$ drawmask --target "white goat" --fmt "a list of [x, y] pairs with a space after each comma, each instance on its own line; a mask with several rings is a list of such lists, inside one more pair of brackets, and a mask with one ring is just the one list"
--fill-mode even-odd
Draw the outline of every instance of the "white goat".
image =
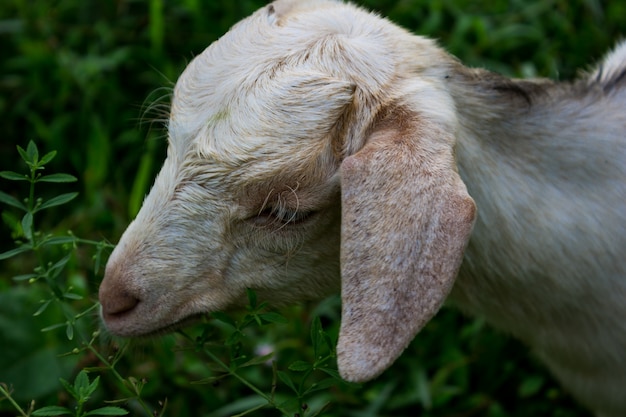
[[129, 226], [111, 257], [100, 290], [103, 318], [110, 332], [123, 336], [145, 335], [172, 329], [200, 314], [243, 304], [247, 287], [276, 304], [319, 298], [341, 288], [343, 307], [338, 352], [339, 369], [346, 380], [363, 381], [376, 377], [392, 363], [447, 298], [467, 313], [478, 315], [529, 344], [577, 399], [600, 415], [624, 417], [626, 407], [626, 42], [609, 55], [594, 73], [573, 84], [511, 80], [486, 71], [468, 69], [433, 43], [352, 5], [330, 0], [278, 0], [241, 22], [191, 62], [176, 84], [171, 110], [168, 157], [136, 220]]

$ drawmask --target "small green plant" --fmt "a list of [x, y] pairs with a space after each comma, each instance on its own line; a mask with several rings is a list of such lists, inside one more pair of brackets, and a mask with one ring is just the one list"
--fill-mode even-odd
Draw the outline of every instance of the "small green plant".
[[[96, 377], [93, 381], [89, 381], [89, 378], [85, 370], [81, 370], [75, 378], [74, 385], [64, 379], [60, 379], [63, 386], [76, 402], [76, 406], [74, 410], [70, 410], [69, 408], [60, 406], [46, 406], [33, 411], [32, 409], [27, 412], [22, 409], [12, 398], [8, 389], [4, 384], [0, 384], [0, 393], [9, 400], [22, 416], [50, 416], [71, 415], [76, 417], [97, 416], [117, 416], [129, 414], [123, 408], [111, 406], [103, 407], [89, 411], [84, 411], [84, 406], [98, 386], [100, 377]], [[34, 405], [34, 402], [30, 404]]]
[[[44, 280], [51, 291], [51, 297], [43, 301], [41, 307], [33, 314], [36, 316], [44, 312], [53, 301], [76, 300], [83, 297], [73, 292], [71, 287], [64, 288], [59, 280], [61, 272], [70, 259], [71, 252], [55, 262], [45, 262], [43, 252], [45, 248], [57, 245], [75, 244], [77, 240], [74, 236], [54, 236], [50, 234], [43, 234], [35, 229], [35, 215], [43, 210], [64, 204], [72, 200], [77, 196], [76, 192], [61, 194], [46, 201], [35, 197], [35, 184], [40, 183], [51, 183], [74, 182], [76, 178], [68, 174], [57, 174], [43, 175], [41, 172], [45, 167], [56, 155], [56, 151], [48, 153], [40, 158], [36, 145], [31, 141], [25, 150], [18, 146], [18, 152], [29, 168], [29, 172], [25, 174], [8, 171], [0, 171], [0, 177], [15, 181], [26, 181], [30, 184], [28, 196], [22, 202], [8, 194], [0, 191], [0, 201], [24, 212], [15, 235], [19, 236], [26, 241], [16, 241], [18, 245], [16, 248], [0, 254], [0, 260], [9, 258], [31, 250], [39, 262], [39, 266], [35, 267], [33, 272], [13, 277], [17, 281], [23, 281], [28, 280], [33, 283], [39, 280]], [[74, 324], [76, 320], [88, 313], [89, 310], [69, 318], [66, 323], [56, 325], [44, 330], [51, 330], [65, 325], [68, 339], [73, 339]], [[92, 306], [90, 310], [96, 307]]]
[[49, 406], [38, 409], [31, 414], [33, 416], [46, 416], [71, 415], [76, 417], [97, 416], [118, 416], [128, 414], [128, 411], [118, 407], [107, 406], [89, 411], [84, 411], [84, 406], [98, 386], [100, 377], [96, 377], [93, 381], [90, 381], [86, 370], [81, 370], [75, 378], [74, 384], [70, 384], [67, 380], [61, 379], [61, 382], [66, 390], [75, 400], [77, 405], [74, 411], [65, 407], [57, 406]]
[[[40, 198], [35, 198], [35, 184], [43, 182], [53, 183], [72, 182], [77, 181], [74, 176], [67, 174], [59, 174], [43, 175], [41, 172], [45, 167], [56, 155], [56, 151], [50, 152], [40, 158], [36, 145], [31, 141], [25, 150], [17, 145], [17, 150], [29, 169], [27, 175], [11, 171], [0, 171], [0, 177], [14, 181], [25, 181], [29, 183], [29, 195], [22, 201], [0, 190], [0, 201], [24, 212], [20, 225], [19, 235], [26, 239], [26, 242], [17, 242], [19, 247], [4, 253], [0, 254], [0, 260], [9, 258], [24, 252], [33, 250], [39, 256], [43, 247], [73, 242], [73, 238], [69, 237], [55, 238], [49, 235], [43, 236], [35, 230], [34, 217], [36, 213], [46, 209], [64, 204], [74, 199], [78, 193], [74, 192], [59, 195], [45, 202]], [[44, 278], [44, 273], [31, 274], [28, 278]], [[19, 278], [28, 279], [23, 277]]]
[[32, 283], [43, 279], [50, 290], [50, 298], [43, 300], [41, 305], [34, 315], [41, 315], [54, 301], [62, 306], [67, 318], [66, 322], [57, 324], [42, 330], [48, 331], [65, 326], [68, 339], [72, 340], [74, 335], [74, 328], [76, 321], [92, 312], [98, 305], [94, 304], [87, 309], [77, 314], [70, 314], [64, 302], [68, 300], [81, 300], [83, 296], [75, 292], [71, 286], [64, 286], [61, 278], [61, 273], [66, 265], [71, 259], [72, 251], [68, 250], [66, 255], [55, 261], [46, 261], [44, 252], [46, 248], [60, 245], [75, 249], [77, 244], [88, 244], [96, 246], [96, 270], [99, 266], [103, 250], [113, 247], [105, 242], [96, 242], [75, 237], [70, 231], [67, 236], [56, 236], [52, 234], [47, 234], [37, 230], [35, 220], [37, 214], [44, 210], [68, 203], [77, 196], [78, 192], [64, 193], [45, 201], [35, 195], [36, 183], [69, 183], [77, 180], [73, 175], [59, 173], [47, 175], [41, 174], [45, 167], [56, 155], [56, 151], [49, 152], [40, 158], [39, 152], [34, 142], [30, 141], [26, 150], [17, 145], [18, 152], [28, 167], [29, 172], [25, 174], [8, 171], [0, 171], [0, 177], [15, 181], [25, 181], [29, 183], [29, 190], [28, 195], [23, 202], [8, 194], [0, 191], [0, 201], [24, 212], [15, 235], [22, 237], [26, 241], [17, 241], [18, 247], [0, 254], [0, 261], [29, 251], [33, 253], [39, 265], [32, 272], [14, 277], [15, 281], [28, 281]]
[[[69, 202], [77, 196], [76, 192], [64, 193], [46, 200], [36, 197], [36, 185], [40, 183], [69, 183], [77, 180], [73, 175], [60, 173], [45, 175], [42, 172], [47, 164], [57, 155], [55, 150], [40, 157], [38, 148], [31, 140], [25, 150], [17, 145], [17, 150], [28, 168], [28, 173], [22, 174], [11, 171], [0, 171], [0, 177], [14, 181], [26, 181], [28, 185], [28, 196], [21, 201], [5, 192], [0, 191], [0, 201], [23, 212], [21, 220], [15, 224], [13, 235], [18, 237], [16, 248], [0, 254], [0, 261], [22, 254], [32, 253], [37, 261], [32, 272], [13, 277], [14, 281], [26, 281], [32, 284], [43, 283], [49, 294], [48, 298], [41, 300], [41, 304], [32, 316], [40, 316], [53, 304], [58, 306], [65, 316], [65, 321], [41, 329], [44, 333], [64, 327], [67, 340], [74, 340], [79, 320], [89, 315], [98, 308], [98, 303], [89, 303], [88, 307], [77, 312], [72, 302], [83, 300], [84, 297], [68, 284], [62, 273], [80, 244], [93, 246], [97, 249], [94, 256], [95, 270], [99, 269], [104, 251], [113, 248], [111, 244], [78, 238], [69, 232], [65, 237], [39, 231], [36, 226], [37, 215], [43, 211]], [[35, 410], [33, 403], [28, 411], [23, 410], [11, 396], [11, 391], [5, 386], [0, 386], [0, 395], [4, 396], [23, 416], [47, 416], [69, 414], [79, 417], [91, 415], [124, 415], [127, 411], [118, 407], [104, 407], [89, 411], [84, 411], [84, 405], [99, 385], [99, 376], [90, 383], [86, 370], [82, 369], [78, 374], [73, 385], [61, 378], [61, 383], [76, 402], [76, 407], [74, 411], [64, 407], [54, 406], [45, 407]], [[98, 370], [109, 370], [122, 384], [125, 391], [138, 400], [149, 415], [151, 410], [139, 399], [141, 384], [134, 383], [131, 379], [125, 380], [116, 372], [114, 367], [119, 355], [108, 359], [98, 352], [94, 344], [99, 334], [98, 330], [89, 337], [81, 335], [78, 346], [69, 353], [76, 355], [86, 351], [96, 356], [104, 366]], [[61, 254], [56, 249], [61, 246]]]
[[[7, 259], [29, 251], [34, 254], [38, 264], [32, 272], [14, 277], [14, 281], [28, 281], [32, 283], [43, 280], [50, 291], [50, 298], [44, 300], [34, 316], [40, 315], [54, 302], [58, 303], [66, 314], [66, 321], [46, 328], [41, 331], [48, 331], [65, 326], [67, 338], [72, 341], [74, 334], [74, 328], [77, 320], [91, 313], [99, 305], [93, 304], [80, 313], [72, 314], [71, 309], [66, 308], [66, 302], [70, 300], [82, 300], [83, 296], [75, 292], [73, 286], [66, 286], [61, 278], [61, 273], [71, 258], [73, 250], [80, 244], [94, 245], [97, 249], [94, 257], [97, 271], [100, 265], [103, 250], [113, 248], [109, 243], [76, 238], [70, 231], [67, 236], [56, 236], [50, 233], [44, 233], [36, 229], [35, 219], [37, 214], [44, 210], [68, 203], [77, 196], [77, 192], [64, 193], [51, 198], [45, 201], [41, 198], [37, 198], [35, 193], [36, 183], [69, 183], [77, 180], [73, 175], [59, 173], [47, 175], [41, 174], [45, 167], [56, 155], [56, 151], [49, 152], [40, 158], [39, 152], [34, 142], [30, 141], [26, 149], [16, 146], [19, 154], [28, 167], [28, 174], [22, 174], [10, 171], [0, 171], [0, 177], [15, 181], [25, 181], [29, 183], [28, 197], [21, 201], [6, 193], [0, 191], [0, 201], [24, 212], [15, 234], [26, 241], [18, 240], [16, 248], [0, 254], [0, 260]], [[55, 246], [63, 246], [67, 253], [59, 259], [54, 261], [47, 261], [45, 250]]]
[[[261, 409], [273, 408], [286, 416], [317, 416], [322, 412], [327, 404], [316, 407], [310, 407], [306, 400], [319, 391], [325, 390], [332, 386], [348, 386], [349, 384], [342, 380], [337, 371], [335, 360], [335, 342], [322, 327], [319, 317], [313, 317], [310, 332], [313, 354], [310, 361], [296, 360], [287, 365], [287, 370], [279, 370], [274, 358], [277, 352], [272, 350], [268, 353], [260, 352], [256, 354], [245, 351], [249, 344], [245, 344], [246, 330], [254, 331], [272, 324], [284, 324], [288, 321], [283, 315], [267, 310], [268, 306], [266, 302], [259, 303], [253, 290], [247, 289], [249, 303], [243, 316], [238, 320], [222, 312], [211, 313], [213, 321], [204, 325], [203, 330], [199, 336], [194, 339], [182, 331], [178, 332], [194, 344], [196, 349], [204, 352], [216, 366], [214, 376], [195, 383], [215, 383], [227, 377], [234, 377], [258, 395], [260, 403], [235, 416], [243, 416]], [[268, 393], [241, 375], [241, 371], [249, 367], [271, 364], [271, 385], [265, 384], [269, 391]], [[229, 329], [224, 340], [216, 343], [214, 335], [216, 325], [215, 320], [225, 324]], [[276, 393], [280, 382], [287, 388], [286, 392]], [[225, 359], [220, 357], [219, 350], [226, 350]]]

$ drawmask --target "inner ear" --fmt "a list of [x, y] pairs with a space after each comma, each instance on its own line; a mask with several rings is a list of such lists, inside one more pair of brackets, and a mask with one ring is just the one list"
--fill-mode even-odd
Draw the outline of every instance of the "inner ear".
[[339, 369], [344, 378], [351, 381], [364, 381], [375, 377], [392, 364], [419, 331], [439, 310], [452, 287], [463, 257], [476, 215], [475, 205], [457, 172], [453, 154], [455, 135], [436, 122], [404, 109], [390, 112], [373, 131], [362, 150], [344, 160], [341, 167], [342, 187], [341, 269], [342, 273], [342, 320], [337, 350]]

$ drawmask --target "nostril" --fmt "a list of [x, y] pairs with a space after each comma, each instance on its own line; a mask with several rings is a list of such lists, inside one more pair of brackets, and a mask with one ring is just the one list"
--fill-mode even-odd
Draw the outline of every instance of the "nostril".
[[136, 283], [137, 275], [134, 269], [129, 267], [129, 259], [133, 259], [128, 253], [124, 244], [120, 242], [109, 258], [106, 267], [104, 276], [99, 289], [99, 299], [101, 306], [101, 315], [105, 322], [112, 320], [121, 319], [136, 311], [141, 299], [142, 290]]
[[131, 289], [130, 289], [114, 276], [107, 276], [105, 273], [105, 278], [102, 283], [99, 290], [99, 298], [102, 310], [102, 313], [104, 317], [118, 316], [129, 312], [135, 309], [140, 300]]
[[138, 304], [140, 300], [131, 294], [125, 291], [121, 291], [115, 294], [107, 294], [104, 298], [101, 293], [100, 299], [103, 315], [108, 316], [119, 315], [127, 313], [133, 310]]

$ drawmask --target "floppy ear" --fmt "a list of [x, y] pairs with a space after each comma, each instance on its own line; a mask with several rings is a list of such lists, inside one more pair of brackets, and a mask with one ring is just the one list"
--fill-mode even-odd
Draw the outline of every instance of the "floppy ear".
[[341, 167], [342, 195], [341, 266], [342, 278], [342, 320], [337, 350], [339, 370], [345, 380], [361, 382], [376, 377], [394, 362], [418, 332], [439, 310], [452, 287], [463, 257], [476, 215], [475, 205], [457, 171], [454, 159], [454, 133], [416, 113], [397, 108], [388, 112], [374, 128], [364, 147], [354, 155], [345, 158]]

